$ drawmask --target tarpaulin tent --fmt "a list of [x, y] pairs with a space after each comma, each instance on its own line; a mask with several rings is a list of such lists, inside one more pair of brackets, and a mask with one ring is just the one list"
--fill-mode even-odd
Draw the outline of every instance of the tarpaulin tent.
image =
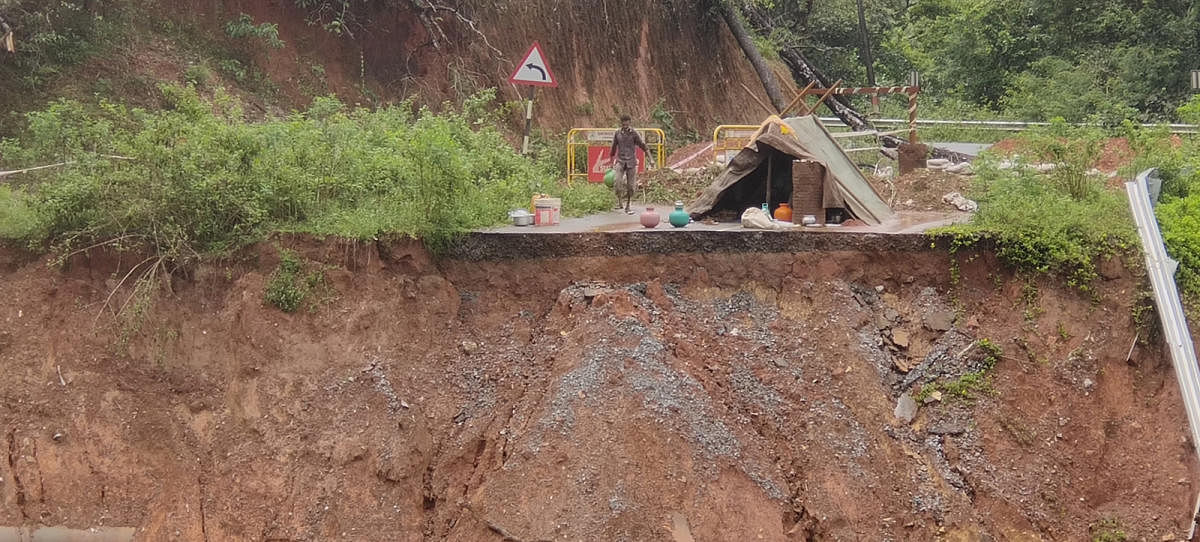
[[828, 131], [814, 115], [784, 119], [773, 116], [765, 121], [751, 138], [749, 143], [732, 159], [726, 169], [697, 199], [687, 206], [687, 211], [695, 218], [726, 210], [740, 213], [747, 207], [759, 205], [765, 201], [769, 181], [773, 204], [786, 200], [792, 191], [791, 165], [793, 160], [807, 160], [823, 165], [823, 203], [826, 208], [844, 208], [857, 218], [871, 225], [877, 225], [892, 217], [892, 211]]

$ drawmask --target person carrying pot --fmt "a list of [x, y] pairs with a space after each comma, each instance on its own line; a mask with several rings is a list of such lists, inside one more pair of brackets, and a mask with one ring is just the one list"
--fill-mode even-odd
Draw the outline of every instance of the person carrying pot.
[[631, 117], [626, 114], [620, 117], [621, 128], [614, 134], [610, 155], [613, 159], [612, 169], [615, 173], [614, 189], [617, 197], [617, 209], [623, 208], [626, 214], [635, 214], [630, 208], [630, 202], [636, 187], [636, 178], [638, 163], [636, 149], [640, 148], [648, 155], [649, 149], [637, 131], [630, 127]]

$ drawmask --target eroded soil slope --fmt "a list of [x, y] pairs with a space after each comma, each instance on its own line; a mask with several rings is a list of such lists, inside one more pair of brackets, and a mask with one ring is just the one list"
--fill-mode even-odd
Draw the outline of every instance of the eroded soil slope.
[[[1119, 265], [1107, 265], [1098, 302], [1050, 282], [1033, 282], [999, 271], [987, 253], [965, 258], [953, 284], [950, 257], [935, 249], [890, 247], [867, 238], [852, 250], [767, 254], [716, 253], [436, 263], [412, 244], [351, 245], [284, 239], [327, 277], [314, 306], [289, 315], [263, 303], [264, 288], [279, 256], [268, 244], [234, 263], [206, 266], [157, 294], [139, 321], [100, 309], [107, 297], [123, 303], [129, 286], [116, 287], [136, 258], [97, 253], [75, 258], [63, 272], [11, 251], [0, 257], [0, 364], [0, 525], [135, 526], [139, 540], [934, 540], [1080, 540], [1102, 519], [1147, 540], [1184, 533], [1197, 477], [1177, 386], [1156, 338], [1127, 356], [1137, 330], [1132, 305], [1138, 286]], [[987, 367], [981, 338], [999, 345], [1004, 353], [967, 400], [947, 391], [921, 405], [910, 424], [895, 416], [898, 397]]]

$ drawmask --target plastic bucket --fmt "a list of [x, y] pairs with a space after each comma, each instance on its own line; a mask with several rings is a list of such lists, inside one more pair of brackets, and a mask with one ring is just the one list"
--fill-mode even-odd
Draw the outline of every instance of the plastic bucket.
[[560, 223], [561, 203], [561, 198], [539, 198], [534, 201], [534, 226], [545, 226], [556, 225]]

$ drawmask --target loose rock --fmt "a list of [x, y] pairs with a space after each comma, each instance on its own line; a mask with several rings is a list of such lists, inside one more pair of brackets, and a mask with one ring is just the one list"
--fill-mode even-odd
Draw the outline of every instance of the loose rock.
[[928, 329], [934, 331], [948, 331], [953, 325], [955, 315], [953, 311], [941, 309], [935, 309], [925, 313], [923, 320], [924, 326]]
[[916, 417], [919, 408], [916, 402], [909, 393], [905, 392], [898, 400], [894, 413], [895, 417], [906, 423], [911, 423]]

